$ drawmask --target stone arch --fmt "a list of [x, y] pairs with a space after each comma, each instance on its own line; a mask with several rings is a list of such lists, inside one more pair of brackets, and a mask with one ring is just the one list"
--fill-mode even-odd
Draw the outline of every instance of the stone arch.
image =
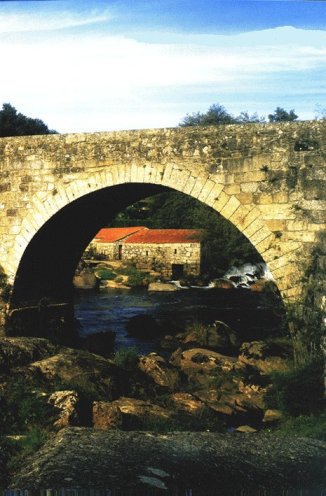
[[269, 267], [281, 292], [284, 297], [289, 289], [288, 282], [283, 283], [282, 279], [284, 275], [281, 264], [287, 264], [293, 251], [293, 245], [289, 252], [283, 251], [275, 263], [275, 251], [271, 247], [275, 239], [275, 235], [262, 218], [259, 208], [253, 205], [242, 205], [236, 195], [229, 194], [224, 191], [224, 183], [218, 181], [218, 177], [207, 174], [197, 174], [188, 168], [183, 168], [172, 163], [165, 165], [147, 163], [143, 167], [133, 163], [117, 166], [111, 166], [84, 179], [79, 179], [67, 185], [58, 183], [52, 192], [37, 193], [32, 200], [30, 212], [22, 222], [20, 234], [16, 237], [16, 241], [11, 259], [12, 272], [14, 275], [26, 249], [33, 238], [46, 222], [71, 203], [89, 194], [112, 187], [127, 184], [146, 184], [167, 187], [178, 191], [197, 199], [213, 209], [227, 219], [239, 229], [255, 247]]

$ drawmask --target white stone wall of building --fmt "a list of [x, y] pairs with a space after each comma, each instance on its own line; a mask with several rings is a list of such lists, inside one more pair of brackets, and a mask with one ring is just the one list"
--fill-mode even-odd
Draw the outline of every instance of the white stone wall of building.
[[156, 270], [166, 277], [172, 277], [172, 264], [184, 265], [184, 275], [199, 275], [200, 271], [200, 260], [201, 254], [200, 243], [182, 243], [178, 244], [174, 243], [155, 244], [133, 243], [122, 243], [122, 260], [134, 262], [139, 269]]

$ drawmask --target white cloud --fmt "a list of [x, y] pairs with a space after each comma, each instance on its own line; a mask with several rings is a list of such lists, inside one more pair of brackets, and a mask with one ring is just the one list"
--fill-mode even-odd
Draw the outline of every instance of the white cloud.
[[51, 31], [85, 26], [107, 21], [112, 19], [115, 17], [107, 10], [103, 11], [100, 13], [95, 10], [90, 12], [86, 15], [82, 13], [74, 13], [70, 11], [64, 11], [58, 12], [54, 15], [45, 14], [41, 9], [39, 12], [27, 13], [0, 13], [0, 34], [7, 33], [37, 32], [42, 31]]
[[[4, 34], [0, 39], [1, 64], [4, 69], [0, 82], [0, 93], [3, 100], [11, 103], [24, 113], [44, 119], [50, 126], [62, 131], [79, 131], [177, 125], [187, 102], [189, 112], [196, 110], [195, 103], [211, 96], [214, 100], [223, 103], [223, 96], [241, 92], [248, 95], [263, 90], [276, 91], [291, 92], [294, 86], [298, 90], [297, 78], [315, 70], [326, 72], [326, 37], [324, 32], [313, 32], [288, 28], [271, 30], [232, 36], [184, 36], [181, 43], [150, 43], [108, 33], [49, 36], [41, 34], [13, 41]], [[309, 93], [310, 81], [306, 77], [302, 90]], [[277, 81], [283, 74], [287, 77], [287, 86]], [[241, 109], [247, 109], [248, 105], [242, 105]]]

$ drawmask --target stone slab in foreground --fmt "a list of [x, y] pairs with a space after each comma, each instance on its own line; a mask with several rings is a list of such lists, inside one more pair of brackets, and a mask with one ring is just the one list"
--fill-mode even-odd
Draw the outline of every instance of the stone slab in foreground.
[[225, 434], [206, 432], [181, 432], [165, 434], [155, 434], [148, 432], [99, 431], [89, 428], [68, 428], [62, 430], [38, 452], [33, 456], [13, 479], [11, 488], [36, 490], [48, 488], [69, 487], [136, 490], [156, 489], [160, 494], [174, 494], [175, 488], [192, 488], [196, 494], [204, 494], [210, 488], [222, 488], [225, 494], [237, 488], [299, 488], [317, 486], [321, 487], [325, 481], [326, 453], [326, 443], [305, 438], [285, 438], [273, 436], [264, 433], [246, 434]]

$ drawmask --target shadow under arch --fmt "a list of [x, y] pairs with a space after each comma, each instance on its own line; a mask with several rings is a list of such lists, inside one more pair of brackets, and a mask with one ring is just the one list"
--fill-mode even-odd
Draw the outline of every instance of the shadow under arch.
[[[161, 193], [171, 191], [177, 191], [179, 189], [150, 183], [136, 183], [132, 182], [105, 187], [83, 195], [62, 207], [41, 226], [28, 244], [20, 261], [14, 283], [10, 304], [11, 311], [15, 313], [15, 309], [33, 308], [37, 315], [42, 314], [42, 301], [47, 306], [64, 304], [69, 310], [68, 320], [73, 321], [73, 287], [72, 282], [75, 270], [85, 249], [98, 231], [116, 217], [117, 214], [128, 206], [144, 198]], [[35, 335], [32, 328], [36, 319], [32, 318], [29, 335]], [[205, 205], [217, 214], [215, 208]], [[37, 328], [41, 327], [36, 316]], [[35, 333], [42, 336], [42, 329]], [[203, 200], [199, 203], [205, 204]]]
[[42, 226], [32, 238], [24, 252], [18, 267], [14, 283], [10, 304], [11, 308], [14, 308], [37, 304], [41, 299], [45, 298], [52, 302], [70, 302], [72, 298], [72, 280], [74, 272], [85, 248], [101, 227], [115, 217], [117, 213], [130, 204], [144, 198], [168, 190], [158, 185], [129, 183], [105, 188], [83, 196], [63, 207]]

